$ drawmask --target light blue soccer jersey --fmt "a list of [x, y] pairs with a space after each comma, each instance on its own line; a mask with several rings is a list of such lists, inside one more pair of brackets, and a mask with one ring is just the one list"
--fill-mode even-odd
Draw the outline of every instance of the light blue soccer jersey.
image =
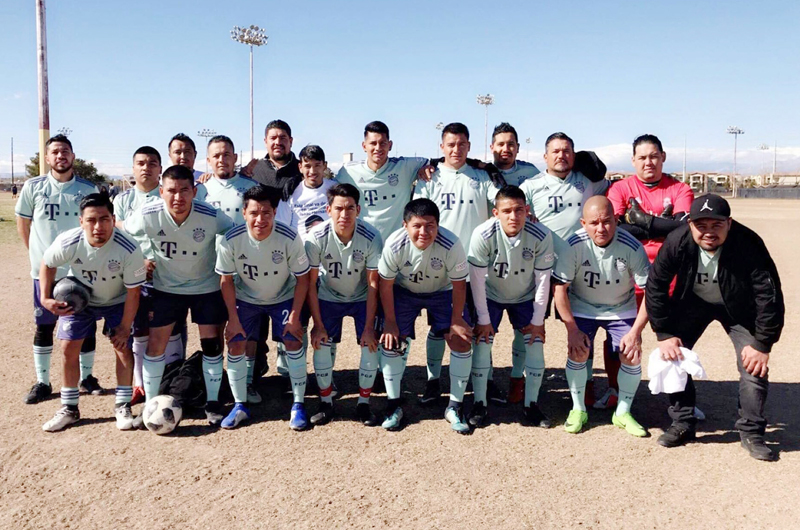
[[279, 303], [293, 298], [296, 282], [295, 277], [304, 275], [310, 270], [309, 261], [304, 250], [302, 240], [295, 230], [279, 222], [275, 222], [271, 234], [261, 242], [251, 236], [245, 225], [239, 225], [227, 232], [220, 242], [216, 264], [216, 271], [218, 275], [234, 276], [237, 299], [253, 304], [268, 305]]
[[429, 163], [427, 158], [390, 157], [383, 166], [376, 171], [372, 171], [365, 162], [355, 162], [344, 165], [339, 171], [336, 178], [339, 183], [348, 183], [359, 189], [360, 193], [361, 218], [377, 229], [384, 241], [396, 230], [402, 227], [403, 208], [411, 200], [413, 183], [417, 177], [418, 170]]
[[70, 274], [92, 290], [88, 305], [99, 307], [110, 306], [124, 302], [127, 294], [126, 288], [133, 288], [144, 284], [146, 277], [143, 254], [135, 240], [120, 230], [114, 229], [112, 236], [102, 247], [92, 247], [86, 239], [84, 230], [79, 227], [61, 234], [46, 251], [43, 258], [44, 263], [51, 268], [66, 266], [70, 268]]
[[[15, 207], [15, 214], [22, 218], [31, 220], [29, 244], [29, 254], [32, 278], [38, 279], [42, 256], [59, 234], [79, 226], [80, 202], [86, 196], [99, 191], [97, 187], [89, 181], [76, 176], [66, 182], [60, 182], [49, 174], [29, 179], [24, 183]], [[59, 267], [55, 278], [61, 278], [67, 274], [67, 267]]]
[[569, 298], [573, 316], [601, 320], [610, 320], [635, 318], [637, 314], [634, 283], [643, 289], [646, 285], [650, 264], [643, 246], [639, 241], [623, 229], [617, 228], [614, 237], [610, 243], [604, 247], [600, 247], [595, 244], [583, 228], [566, 240], [571, 250], [558, 258], [553, 276], [563, 283], [569, 283]]
[[482, 223], [491, 217], [492, 203], [497, 190], [486, 171], [473, 168], [466, 164], [457, 170], [440, 164], [428, 182], [419, 181], [415, 187], [414, 198], [430, 198], [438, 207], [440, 211], [439, 225], [455, 234], [462, 243], [468, 245], [471, 239], [473, 231]]
[[211, 293], [220, 289], [219, 278], [214, 270], [216, 259], [215, 236], [224, 233], [233, 226], [231, 219], [208, 204], [195, 199], [192, 204], [192, 210], [187, 218], [181, 225], [177, 225], [167, 209], [164, 200], [154, 201], [135, 211], [124, 223], [124, 230], [135, 238], [147, 237], [150, 241], [155, 267], [153, 278], [153, 285], [156, 290], [182, 295]]
[[160, 198], [159, 185], [148, 192], [141, 191], [135, 187], [129, 189], [116, 196], [113, 201], [114, 209], [114, 215], [118, 221], [123, 221], [130, 216], [132, 212], [138, 209], [146, 203]]
[[382, 250], [382, 239], [376, 229], [361, 219], [357, 219], [353, 238], [346, 244], [342, 243], [335, 231], [331, 219], [317, 226], [305, 238], [305, 247], [311, 267], [320, 268], [320, 279], [318, 295], [321, 300], [336, 302], [357, 302], [366, 300], [368, 291], [367, 270], [377, 270]]
[[[203, 200], [229, 217], [235, 225], [244, 224], [243, 209], [243, 195], [249, 189], [258, 185], [256, 181], [242, 175], [238, 174], [228, 179], [221, 179], [216, 177], [212, 177], [206, 181], [205, 186], [206, 195]], [[198, 197], [200, 194], [200, 189], [198, 186]]]
[[507, 170], [500, 170], [501, 173], [507, 185], [512, 185], [520, 187], [526, 181], [541, 173], [535, 165], [528, 162], [517, 160], [511, 168]]
[[470, 265], [481, 268], [488, 268], [486, 279], [486, 297], [498, 303], [511, 304], [533, 300], [536, 290], [535, 271], [549, 271], [555, 262], [552, 235], [549, 229], [540, 224], [527, 220], [523, 228], [517, 236], [510, 238], [504, 232], [499, 219], [493, 218], [481, 224], [473, 233], [468, 256]]
[[391, 234], [384, 247], [379, 263], [379, 272], [381, 277], [388, 280], [395, 280], [398, 285], [414, 293], [429, 293], [452, 290], [452, 281], [466, 280], [469, 273], [465, 254], [462, 244], [454, 234], [440, 226], [437, 236], [432, 244], [424, 250], [418, 249], [411, 241], [404, 227]]

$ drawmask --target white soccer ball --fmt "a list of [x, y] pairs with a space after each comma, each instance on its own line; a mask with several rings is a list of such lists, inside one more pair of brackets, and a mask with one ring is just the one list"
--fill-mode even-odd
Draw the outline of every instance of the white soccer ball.
[[149, 431], [159, 435], [164, 435], [173, 431], [182, 419], [182, 408], [176, 399], [169, 395], [158, 395], [147, 402], [142, 412], [144, 424]]

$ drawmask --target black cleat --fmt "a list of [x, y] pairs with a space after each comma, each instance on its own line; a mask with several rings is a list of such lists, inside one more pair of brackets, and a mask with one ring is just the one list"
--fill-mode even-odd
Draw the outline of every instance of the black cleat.
[[523, 407], [523, 416], [526, 423], [533, 426], [544, 428], [549, 428], [553, 425], [551, 421], [539, 408], [535, 402], [528, 407]]
[[488, 380], [487, 389], [487, 396], [488, 400], [500, 405], [506, 405], [508, 402], [507, 394], [503, 390], [499, 388], [493, 380]]
[[102, 395], [106, 392], [100, 385], [96, 377], [90, 374], [84, 379], [80, 383], [80, 389], [88, 394], [93, 395]]
[[432, 405], [441, 398], [440, 379], [433, 379], [427, 381], [425, 390], [423, 394], [419, 399], [420, 404], [425, 405]]
[[359, 421], [365, 426], [371, 427], [380, 425], [381, 422], [376, 415], [372, 413], [368, 403], [359, 403], [356, 408], [356, 414]]
[[49, 398], [52, 393], [52, 385], [36, 382], [32, 387], [24, 400], [25, 404], [35, 404], [43, 401]]
[[658, 444], [669, 448], [681, 446], [696, 438], [696, 432], [695, 427], [684, 424], [672, 423], [668, 429], [657, 440]]
[[312, 425], [323, 425], [328, 423], [334, 418], [335, 414], [334, 409], [332, 403], [322, 402], [321, 401], [318, 412], [312, 416], [310, 420]]
[[479, 402], [474, 404], [468, 415], [468, 424], [473, 428], [478, 428], [484, 426], [488, 417], [488, 409], [483, 403]]
[[222, 404], [218, 401], [210, 401], [205, 404], [205, 409], [206, 418], [210, 426], [219, 426], [225, 417], [223, 413]]
[[750, 456], [758, 460], [765, 461], [775, 461], [778, 459], [778, 455], [768, 446], [765, 443], [763, 435], [755, 433], [742, 433], [740, 432], [741, 444], [748, 452]]

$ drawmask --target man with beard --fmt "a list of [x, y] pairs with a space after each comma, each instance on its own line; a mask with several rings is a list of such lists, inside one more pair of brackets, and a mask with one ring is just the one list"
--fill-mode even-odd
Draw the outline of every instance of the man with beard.
[[[265, 145], [267, 149], [267, 158], [252, 162], [241, 172], [257, 182], [265, 186], [282, 190], [282, 200], [288, 201], [294, 191], [302, 180], [302, 175], [299, 168], [299, 161], [291, 150], [293, 140], [290, 126], [285, 121], [277, 119], [268, 123], [265, 132]], [[251, 170], [253, 175], [248, 175]]]

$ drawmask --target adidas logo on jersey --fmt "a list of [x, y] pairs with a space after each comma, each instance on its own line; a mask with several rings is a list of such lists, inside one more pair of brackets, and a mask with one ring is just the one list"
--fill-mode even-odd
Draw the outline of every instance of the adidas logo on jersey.
[[591, 262], [590, 264], [589, 260], [585, 260], [582, 264], [583, 267], [591, 267]]
[[82, 260], [79, 258], [77, 258], [75, 262], [75, 264], [83, 264]]
[[326, 260], [332, 260], [333, 258], [331, 254], [329, 252], [325, 257]]
[[406, 261], [404, 265], [404, 267], [408, 267], [412, 266], [411, 262], [410, 261]]
[[157, 236], [166, 236], [165, 232], [163, 230], [159, 230], [159, 233], [158, 231]]
[[243, 260], [248, 259], [246, 255], [242, 254], [236, 259]]

